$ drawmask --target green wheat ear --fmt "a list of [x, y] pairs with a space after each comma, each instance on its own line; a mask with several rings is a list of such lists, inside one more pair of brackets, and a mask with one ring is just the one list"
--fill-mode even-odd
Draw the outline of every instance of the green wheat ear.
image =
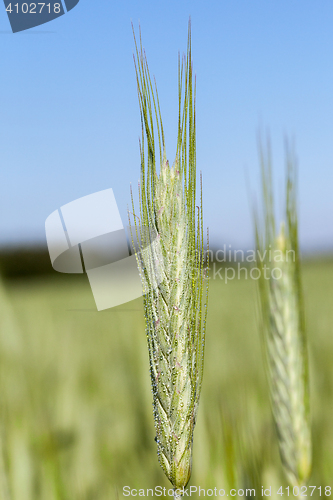
[[[309, 408], [308, 356], [305, 330], [298, 239], [298, 225], [296, 199], [296, 162], [293, 152], [286, 146], [286, 196], [285, 221], [281, 223], [280, 233], [276, 235], [276, 224], [274, 212], [272, 172], [270, 158], [269, 145], [267, 156], [261, 151], [262, 189], [263, 197], [263, 223], [261, 227], [256, 215], [256, 239], [257, 249], [263, 259], [258, 259], [261, 275], [259, 282], [259, 293], [261, 308], [261, 320], [267, 371], [270, 388], [272, 409], [277, 431], [281, 460], [288, 480], [294, 485], [304, 485], [309, 478], [311, 467], [311, 438]], [[273, 276], [270, 272], [275, 269]]]
[[[142, 46], [140, 33], [140, 48], [136, 47], [135, 67], [142, 124], [142, 140], [140, 145], [141, 161], [141, 178], [139, 186], [140, 204], [140, 217], [135, 214], [132, 196], [132, 203], [138, 246], [137, 256], [143, 284], [147, 339], [148, 343], [158, 458], [160, 465], [175, 489], [186, 487], [191, 474], [193, 433], [195, 425], [202, 382], [205, 339], [205, 319], [207, 312], [208, 282], [205, 277], [204, 258], [203, 215], [202, 206], [196, 207], [196, 143], [195, 120], [195, 89], [193, 83], [191, 53], [191, 31], [189, 26], [187, 57], [179, 63], [179, 107], [177, 147], [175, 160], [171, 168], [166, 156], [163, 128], [157, 91], [150, 78], [146, 56]], [[157, 127], [160, 167], [158, 174], [156, 167], [155, 131]]]

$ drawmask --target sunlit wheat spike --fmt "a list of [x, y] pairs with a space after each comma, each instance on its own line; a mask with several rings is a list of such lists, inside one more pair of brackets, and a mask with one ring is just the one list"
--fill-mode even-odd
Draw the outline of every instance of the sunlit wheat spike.
[[308, 364], [300, 270], [300, 260], [298, 244], [298, 226], [296, 200], [296, 164], [294, 155], [287, 144], [286, 151], [287, 162], [286, 177], [286, 199], [285, 218], [277, 237], [275, 230], [275, 223], [271, 166], [269, 157], [261, 153], [263, 201], [263, 227], [262, 229], [256, 216], [256, 237], [258, 254], [265, 256], [262, 261], [258, 260], [261, 271], [259, 286], [262, 320], [262, 328], [266, 357], [266, 364], [270, 388], [272, 408], [277, 431], [281, 460], [288, 479], [292, 485], [304, 485], [309, 477], [311, 466], [311, 439], [309, 409]]
[[[175, 489], [186, 487], [191, 473], [193, 432], [195, 424], [202, 381], [205, 338], [205, 320], [207, 309], [208, 285], [204, 275], [202, 193], [200, 207], [196, 206], [196, 144], [195, 121], [195, 91], [192, 73], [191, 48], [191, 33], [189, 24], [187, 57], [179, 62], [179, 108], [177, 150], [174, 164], [170, 166], [166, 156], [164, 136], [156, 84], [153, 86], [149, 73], [146, 56], [142, 46], [140, 33], [140, 46], [136, 48], [135, 66], [142, 123], [140, 197], [140, 214], [134, 216], [135, 228], [139, 243], [137, 255], [144, 288], [144, 303], [152, 385], [157, 451], [160, 464]], [[158, 173], [156, 167], [157, 163], [155, 137], [156, 128], [158, 139], [160, 168]]]

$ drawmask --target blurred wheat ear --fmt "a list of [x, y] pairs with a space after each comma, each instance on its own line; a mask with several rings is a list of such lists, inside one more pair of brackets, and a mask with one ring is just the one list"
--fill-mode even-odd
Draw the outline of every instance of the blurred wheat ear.
[[[136, 46], [135, 66], [142, 125], [142, 138], [140, 146], [141, 160], [141, 178], [139, 186], [140, 214], [135, 214], [133, 196], [132, 201], [136, 236], [138, 241], [137, 258], [143, 284], [147, 339], [148, 343], [158, 458], [162, 468], [175, 490], [186, 486], [191, 475], [193, 434], [197, 413], [202, 381], [205, 339], [205, 319], [207, 312], [208, 282], [205, 278], [202, 197], [202, 188], [200, 208], [196, 206], [196, 143], [195, 120], [195, 89], [193, 83], [191, 53], [191, 30], [189, 25], [187, 57], [179, 61], [179, 107], [177, 148], [174, 164], [170, 166], [166, 156], [164, 135], [156, 84], [152, 85], [145, 53], [142, 47], [140, 32], [140, 47]], [[158, 137], [160, 168], [158, 174], [155, 141], [156, 128]]]
[[266, 152], [260, 149], [261, 161], [263, 208], [263, 216], [261, 220], [255, 214], [257, 261], [262, 275], [258, 281], [261, 310], [261, 324], [273, 415], [276, 426], [281, 459], [287, 478], [292, 485], [304, 485], [309, 478], [311, 467], [311, 438], [309, 408], [308, 358], [304, 319], [304, 307], [302, 295], [299, 248], [298, 243], [298, 225], [296, 195], [296, 160], [292, 149], [286, 143], [286, 182], [285, 221], [282, 222], [279, 234], [276, 234], [276, 222], [274, 212], [273, 185], [269, 143]]

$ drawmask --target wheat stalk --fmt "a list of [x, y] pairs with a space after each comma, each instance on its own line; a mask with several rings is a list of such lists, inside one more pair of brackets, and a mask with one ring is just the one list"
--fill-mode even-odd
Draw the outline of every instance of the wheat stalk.
[[[202, 202], [200, 207], [196, 207], [196, 149], [195, 126], [195, 89], [193, 85], [191, 51], [191, 33], [189, 25], [187, 58], [179, 62], [179, 110], [176, 158], [171, 168], [166, 158], [164, 135], [156, 84], [154, 89], [150, 78], [146, 56], [142, 46], [140, 33], [140, 49], [136, 46], [135, 66], [142, 124], [141, 159], [141, 180], [139, 185], [140, 205], [140, 217], [134, 216], [136, 232], [139, 243], [137, 254], [144, 290], [144, 304], [152, 388], [158, 459], [163, 470], [175, 489], [175, 498], [180, 498], [176, 490], [185, 488], [191, 476], [193, 432], [195, 426], [202, 380], [205, 338], [205, 318], [207, 311], [208, 283], [204, 293], [203, 224]], [[160, 157], [160, 173], [156, 171], [155, 130], [157, 126]], [[184, 83], [184, 97], [182, 90]]]
[[[261, 149], [262, 183], [264, 214], [264, 221], [262, 230], [256, 215], [256, 235], [257, 249], [262, 258], [266, 250], [266, 256], [259, 263], [261, 276], [258, 282], [261, 307], [262, 330], [266, 357], [266, 365], [270, 388], [272, 410], [276, 426], [281, 460], [287, 477], [292, 485], [304, 485], [309, 477], [311, 466], [311, 438], [309, 413], [308, 362], [304, 318], [304, 308], [302, 296], [298, 239], [298, 227], [296, 197], [296, 165], [295, 156], [286, 144], [286, 197], [285, 220], [281, 225], [280, 233], [276, 237], [272, 180], [269, 146], [267, 157]], [[275, 269], [272, 276], [271, 271]]]

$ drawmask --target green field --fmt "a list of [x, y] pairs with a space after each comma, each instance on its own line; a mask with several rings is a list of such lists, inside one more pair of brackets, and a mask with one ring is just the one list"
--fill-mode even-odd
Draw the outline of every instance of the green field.
[[[97, 312], [86, 276], [66, 277], [55, 273], [55, 277], [6, 282], [1, 291], [0, 344], [0, 447], [0, 500], [107, 500], [123, 497], [123, 486], [146, 490], [157, 485], [170, 487], [157, 461], [142, 298], [107, 311]], [[281, 485], [286, 486], [279, 460], [275, 432], [271, 416], [259, 335], [256, 324], [256, 284], [250, 280], [234, 280], [227, 284], [218, 279], [211, 280], [208, 317], [204, 380], [197, 424], [194, 435], [193, 469], [190, 484], [203, 488], [255, 488], [260, 497], [259, 485], [272, 486], [272, 498], [282, 498], [275, 493]], [[303, 277], [310, 362], [312, 424], [313, 432], [313, 471], [310, 484], [322, 487], [322, 497], [326, 485], [333, 486], [333, 261], [308, 261], [303, 267]], [[319, 499], [320, 492], [317, 488], [312, 496]]]

